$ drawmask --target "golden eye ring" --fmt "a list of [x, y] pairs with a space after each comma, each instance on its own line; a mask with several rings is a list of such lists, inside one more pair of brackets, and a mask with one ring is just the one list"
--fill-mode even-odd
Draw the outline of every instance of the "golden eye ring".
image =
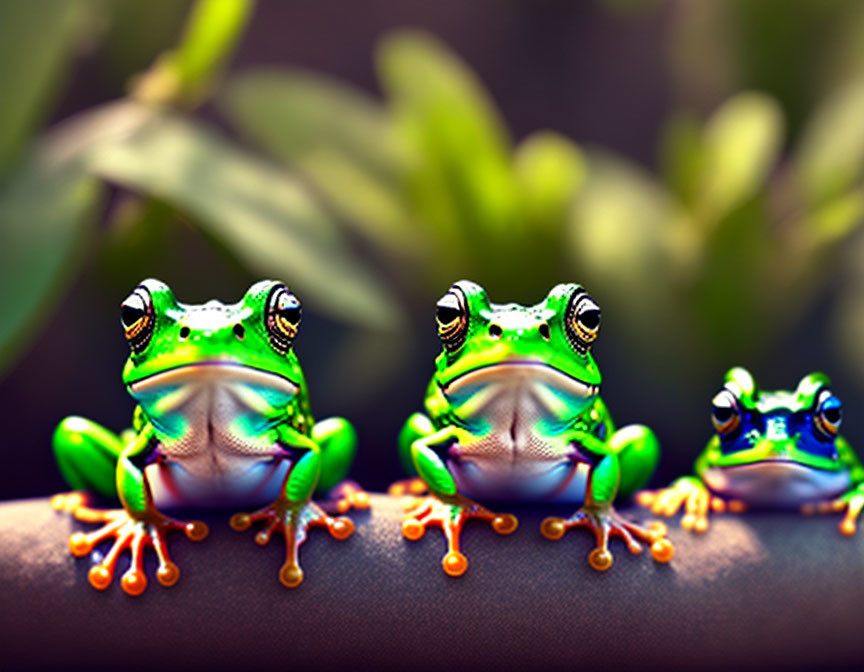
[[148, 345], [155, 326], [155, 319], [152, 298], [147, 288], [142, 285], [134, 290], [121, 304], [121, 323], [123, 327], [125, 336], [133, 352], [138, 353], [144, 350]]
[[436, 321], [438, 329], [438, 334], [444, 348], [449, 352], [454, 352], [460, 348], [464, 342], [468, 329], [468, 314], [465, 296], [459, 288], [453, 287], [438, 302], [436, 306]]
[[282, 284], [275, 286], [271, 291], [267, 301], [267, 307], [265, 320], [271, 344], [276, 350], [284, 354], [290, 349], [297, 334], [302, 317], [302, 307], [297, 297]]
[[712, 413], [711, 417], [715, 430], [722, 435], [729, 435], [740, 426], [741, 416], [737, 400], [731, 391], [724, 389], [719, 392], [712, 400]]
[[565, 314], [565, 331], [571, 344], [579, 353], [584, 354], [588, 351], [599, 334], [601, 318], [600, 308], [593, 298], [580, 288], [571, 298]]

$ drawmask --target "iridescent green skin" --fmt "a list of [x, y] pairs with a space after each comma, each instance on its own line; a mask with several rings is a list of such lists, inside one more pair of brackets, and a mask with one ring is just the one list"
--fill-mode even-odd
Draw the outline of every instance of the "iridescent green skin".
[[[180, 304], [167, 284], [146, 279], [124, 303], [124, 325], [132, 349], [123, 371], [123, 382], [136, 403], [132, 427], [118, 435], [87, 419], [71, 416], [59, 424], [54, 436], [54, 451], [62, 474], [72, 487], [119, 499], [130, 520], [160, 520], [158, 509], [184, 506], [207, 507], [249, 506], [277, 499], [298, 516], [316, 489], [326, 491], [343, 479], [353, 459], [357, 435], [345, 419], [332, 418], [316, 423], [311, 415], [305, 380], [292, 346], [300, 318], [299, 303], [281, 283], [266, 280], [253, 285], [239, 303], [227, 305], [214, 300], [201, 305]], [[278, 295], [286, 304], [284, 316], [276, 321], [272, 302]], [[146, 311], [145, 322], [133, 321]]]
[[[127, 511], [133, 514], [147, 509], [146, 471], [169, 471], [186, 491], [176, 492], [160, 487], [157, 493], [174, 505], [225, 506], [240, 501], [247, 505], [266, 500], [268, 493], [259, 490], [266, 480], [274, 480], [269, 466], [287, 461], [303, 462], [303, 469], [295, 469], [286, 486], [293, 499], [308, 499], [317, 486], [328, 489], [343, 478], [352, 460], [356, 442], [353, 430], [348, 422], [328, 420], [318, 428], [311, 415], [305, 381], [293, 348], [283, 353], [273, 347], [265, 320], [266, 300], [276, 283], [267, 280], [253, 285], [239, 304], [227, 305], [214, 301], [198, 306], [180, 304], [168, 286], [152, 279], [141, 283], [152, 298], [156, 326], [145, 349], [130, 354], [123, 371], [123, 383], [138, 403], [133, 418], [133, 428], [118, 436], [81, 417], [66, 418], [56, 430], [54, 445], [59, 467], [70, 486], [119, 497]], [[239, 482], [251, 479], [244, 488], [237, 489]], [[246, 498], [244, 493], [259, 492]]]
[[839, 433], [842, 416], [842, 404], [830, 391], [830, 380], [823, 373], [812, 373], [801, 379], [795, 391], [761, 391], [748, 370], [736, 366], [726, 374], [723, 389], [714, 397], [712, 416], [715, 432], [695, 463], [695, 476], [680, 478], [664, 491], [640, 494], [640, 500], [657, 513], [672, 515], [682, 506], [687, 510], [681, 524], [696, 531], [705, 531], [709, 510], [725, 510], [727, 502], [734, 502], [737, 507], [788, 508], [814, 508], [855, 491], [864, 478], [864, 469], [851, 446]]
[[[590, 349], [599, 329], [599, 308], [578, 284], [562, 284], [553, 288], [543, 302], [531, 307], [491, 303], [482, 286], [461, 280], [438, 302], [437, 321], [443, 348], [425, 398], [426, 413], [411, 415], [399, 436], [399, 451], [405, 467], [423, 480], [434, 499], [416, 509], [403, 524], [403, 534], [410, 539], [419, 538], [427, 525], [438, 521], [445, 529], [450, 549], [443, 562], [446, 573], [457, 576], [466, 570], [467, 561], [457, 549], [462, 521], [473, 516], [490, 522], [500, 534], [512, 533], [517, 523], [511, 516], [491, 513], [473, 501], [516, 500], [582, 503], [583, 507], [568, 520], [549, 518], [542, 529], [548, 538], [559, 538], [569, 527], [586, 526], [597, 532], [599, 559], [591, 565], [604, 570], [613, 562], [606, 546], [610, 532], [624, 537], [633, 553], [640, 549], [633, 536], [648, 541], [663, 537], [621, 520], [611, 507], [616, 497], [631, 495], [649, 479], [659, 459], [659, 444], [649, 428], [635, 424], [616, 431], [599, 391], [601, 375]], [[663, 541], [655, 559], [671, 557], [671, 545]], [[412, 487], [397, 485], [396, 493]]]
[[632, 426], [616, 432], [608, 411], [599, 394], [601, 375], [589, 346], [580, 353], [566, 333], [566, 311], [572, 296], [583, 291], [578, 285], [564, 284], [554, 287], [543, 302], [530, 308], [515, 304], [492, 304], [481, 286], [463, 280], [453, 287], [466, 298], [467, 329], [462, 346], [451, 352], [446, 347], [436, 359], [436, 372], [427, 389], [425, 404], [427, 415], [415, 414], [407, 422], [398, 440], [403, 463], [421, 476], [434, 494], [452, 495], [458, 492], [473, 497], [584, 502], [586, 478], [592, 504], [611, 504], [618, 494], [629, 495], [646, 482], [656, 466], [660, 447], [648, 428]]

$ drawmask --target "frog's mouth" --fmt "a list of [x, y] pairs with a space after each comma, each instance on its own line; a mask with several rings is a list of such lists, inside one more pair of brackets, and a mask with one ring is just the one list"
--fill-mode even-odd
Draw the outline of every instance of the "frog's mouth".
[[816, 468], [783, 458], [773, 458], [750, 464], [708, 468], [704, 475], [704, 480], [711, 490], [720, 494], [741, 499], [757, 506], [792, 506], [820, 499], [839, 495], [847, 489], [850, 481], [847, 471], [830, 471]]
[[237, 382], [279, 391], [288, 395], [295, 395], [299, 389], [299, 385], [286, 377], [276, 373], [232, 362], [222, 361], [205, 361], [192, 364], [182, 365], [159, 372], [129, 383], [128, 388], [132, 394], [144, 394], [168, 388], [181, 386], [192, 381], [199, 383], [225, 381]]
[[475, 386], [502, 379], [533, 379], [551, 384], [555, 387], [575, 397], [588, 398], [595, 396], [599, 393], [599, 385], [586, 382], [543, 362], [527, 360], [509, 360], [504, 362], [482, 366], [457, 376], [441, 386], [445, 395], [455, 394]]

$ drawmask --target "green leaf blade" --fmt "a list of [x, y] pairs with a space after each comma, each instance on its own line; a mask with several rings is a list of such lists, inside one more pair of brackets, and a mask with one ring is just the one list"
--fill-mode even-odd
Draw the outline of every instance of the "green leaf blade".
[[126, 140], [101, 147], [90, 159], [91, 169], [106, 180], [165, 201], [194, 218], [197, 223], [226, 244], [251, 270], [285, 279], [321, 310], [341, 320], [381, 329], [392, 329], [400, 320], [400, 312], [387, 287], [344, 245], [337, 228], [308, 196], [304, 188], [283, 171], [276, 169], [237, 149], [212, 132], [173, 115], [163, 114]]

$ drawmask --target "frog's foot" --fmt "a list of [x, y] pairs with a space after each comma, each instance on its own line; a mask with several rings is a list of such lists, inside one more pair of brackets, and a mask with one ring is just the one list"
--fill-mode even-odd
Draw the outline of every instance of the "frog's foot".
[[280, 498], [268, 506], [252, 513], [236, 513], [230, 520], [231, 527], [237, 531], [245, 531], [255, 522], [264, 521], [266, 526], [255, 535], [255, 542], [262, 546], [268, 544], [275, 531], [280, 531], [284, 534], [286, 545], [286, 560], [279, 573], [279, 578], [282, 584], [290, 588], [297, 587], [302, 582], [304, 574], [299, 564], [298, 555], [299, 548], [307, 538], [308, 530], [313, 527], [326, 527], [332, 537], [341, 541], [347, 538], [356, 530], [352, 519], [343, 516], [331, 517], [315, 502], [291, 502], [286, 499]]
[[499, 534], [506, 535], [513, 533], [518, 527], [518, 521], [514, 515], [503, 513], [495, 513], [460, 495], [441, 497], [429, 495], [412, 503], [407, 507], [406, 516], [402, 524], [403, 536], [411, 540], [418, 540], [424, 535], [427, 528], [432, 525], [442, 527], [449, 548], [442, 560], [443, 569], [449, 576], [458, 577], [466, 572], [468, 565], [468, 560], [459, 550], [461, 532], [465, 522], [472, 518], [489, 522], [494, 530]]
[[428, 492], [428, 485], [420, 478], [415, 477], [407, 479], [399, 480], [391, 484], [388, 489], [388, 495], [393, 496], [419, 496]]
[[864, 489], [857, 488], [836, 499], [803, 505], [801, 509], [803, 514], [845, 512], [844, 516], [838, 526], [839, 531], [846, 536], [853, 536], [857, 530], [857, 521], [864, 507]]
[[58, 493], [51, 498], [50, 503], [54, 510], [69, 513], [74, 513], [79, 507], [86, 506], [89, 502], [89, 497], [87, 493], [82, 491], [72, 491], [64, 493]]
[[671, 517], [683, 508], [684, 512], [681, 522], [683, 528], [697, 532], [705, 532], [709, 526], [708, 516], [710, 512], [721, 513], [727, 511], [738, 513], [746, 510], [746, 505], [740, 500], [725, 500], [709, 492], [697, 478], [687, 477], [676, 480], [670, 487], [654, 491], [642, 491], [636, 494], [636, 502], [641, 506], [648, 508], [656, 515]]
[[631, 553], [637, 554], [643, 550], [639, 540], [650, 544], [651, 557], [657, 562], [668, 563], [674, 555], [674, 548], [666, 536], [667, 531], [664, 523], [656, 522], [646, 528], [623, 519], [612, 507], [600, 508], [590, 508], [584, 507], [567, 519], [554, 517], [546, 518], [541, 525], [541, 533], [550, 540], [557, 540], [563, 537], [567, 530], [579, 527], [587, 527], [595, 533], [597, 546], [589, 555], [588, 560], [591, 567], [598, 571], [607, 571], [613, 563], [613, 557], [608, 548], [609, 537], [617, 536], [623, 539]]
[[102, 527], [89, 533], [79, 532], [72, 534], [69, 540], [69, 548], [73, 555], [80, 557], [91, 553], [97, 544], [112, 536], [114, 541], [108, 553], [90, 569], [88, 576], [90, 584], [98, 590], [105, 590], [112, 582], [118, 558], [123, 550], [129, 548], [131, 556], [130, 566], [121, 579], [121, 586], [126, 593], [133, 596], [139, 595], [146, 589], [147, 581], [143, 568], [144, 547], [151, 544], [158, 557], [159, 565], [156, 575], [160, 584], [166, 587], [174, 585], [180, 577], [179, 568], [170, 559], [165, 538], [167, 532], [177, 529], [182, 530], [191, 541], [199, 541], [206, 537], [209, 531], [207, 525], [199, 521], [185, 522], [166, 517], [152, 508], [140, 517], [133, 517], [124, 509], [100, 510], [80, 505], [74, 512], [75, 519], [91, 523], [104, 523]]
[[368, 509], [370, 505], [369, 494], [354, 481], [346, 480], [341, 483], [331, 490], [329, 494], [330, 500], [322, 503], [321, 507], [329, 513], [336, 513], [343, 514], [354, 508], [360, 510]]

